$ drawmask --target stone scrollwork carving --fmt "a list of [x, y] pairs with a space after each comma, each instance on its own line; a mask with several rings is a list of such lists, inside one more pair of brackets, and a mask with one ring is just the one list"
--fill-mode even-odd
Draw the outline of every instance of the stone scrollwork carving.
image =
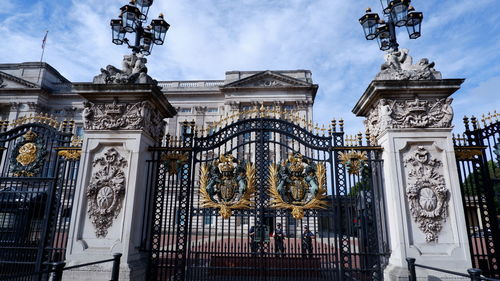
[[372, 137], [377, 137], [382, 132], [387, 129], [394, 128], [448, 128], [452, 126], [451, 122], [453, 118], [453, 110], [451, 105], [453, 98], [426, 100], [421, 100], [416, 98], [413, 100], [401, 100], [381, 99], [367, 117], [365, 124]]
[[304, 158], [300, 153], [290, 154], [288, 159], [280, 164], [282, 165], [271, 164], [269, 172], [269, 192], [271, 200], [271, 207], [288, 209], [292, 210], [292, 216], [296, 219], [302, 219], [304, 216], [304, 211], [308, 209], [320, 209], [325, 208], [327, 204], [326, 199], [326, 170], [323, 163], [316, 163]]
[[134, 54], [130, 55], [125, 55], [122, 64], [122, 70], [120, 70], [115, 67], [111, 65], [106, 66], [106, 70], [101, 68], [101, 74], [94, 77], [93, 82], [95, 84], [157, 84], [157, 81], [151, 78], [147, 73], [147, 67], [144, 65], [147, 63], [147, 59], [140, 55], [138, 56]]
[[426, 58], [421, 59], [417, 64], [413, 64], [412, 58], [409, 54], [409, 49], [402, 49], [398, 51], [392, 51], [384, 55], [385, 63], [381, 65], [381, 70], [374, 79], [377, 80], [430, 80], [441, 79], [441, 73], [435, 70], [434, 67], [435, 63], [430, 61]]
[[442, 225], [448, 216], [448, 191], [441, 170], [442, 162], [434, 158], [426, 148], [422, 146], [418, 146], [404, 161], [405, 168], [409, 169], [406, 193], [409, 203], [409, 207], [411, 215], [421, 231], [425, 233], [427, 242], [437, 241], [438, 237], [438, 233], [442, 230]]
[[120, 155], [116, 149], [110, 148], [105, 152], [103, 157], [96, 158], [93, 162], [93, 167], [100, 166], [93, 175], [87, 188], [86, 194], [88, 201], [88, 214], [90, 219], [96, 230], [96, 237], [106, 237], [109, 228], [112, 224], [114, 219], [119, 215], [122, 205], [123, 197], [125, 193], [125, 173], [123, 169], [127, 165], [127, 161]]
[[0, 88], [4, 88], [8, 85], [4, 84], [4, 81], [2, 77], [0, 77]]
[[210, 164], [201, 166], [200, 185], [200, 205], [204, 208], [215, 208], [219, 209], [219, 214], [225, 219], [230, 218], [234, 209], [250, 209], [254, 204], [251, 200], [255, 194], [256, 174], [255, 165], [238, 161], [232, 154], [224, 154]]
[[118, 129], [129, 130], [144, 130], [154, 137], [159, 137], [163, 136], [164, 128], [163, 121], [160, 115], [160, 113], [153, 109], [150, 104], [146, 101], [130, 104], [119, 104], [116, 99], [112, 104], [96, 104], [89, 102], [84, 102], [84, 109], [82, 113], [84, 122], [84, 128], [88, 130], [114, 130]]

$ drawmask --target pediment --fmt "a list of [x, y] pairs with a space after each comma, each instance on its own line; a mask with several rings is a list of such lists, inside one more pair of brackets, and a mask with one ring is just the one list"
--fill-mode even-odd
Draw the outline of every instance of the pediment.
[[17, 88], [15, 89], [24, 88], [39, 88], [39, 86], [38, 85], [18, 77], [8, 74], [4, 72], [0, 71], [0, 89], [7, 88]]
[[309, 87], [313, 85], [313, 84], [304, 81], [288, 76], [275, 72], [269, 71], [265, 71], [253, 75], [233, 82], [222, 87], [225, 88], [277, 88], [300, 87]]

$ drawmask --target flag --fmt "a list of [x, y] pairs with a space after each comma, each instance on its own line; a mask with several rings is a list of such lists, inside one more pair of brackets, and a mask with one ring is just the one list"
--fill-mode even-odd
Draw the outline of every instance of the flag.
[[42, 45], [41, 46], [43, 50], [45, 47], [47, 37], [48, 33], [48, 30], [47, 30], [45, 35], [42, 41]]

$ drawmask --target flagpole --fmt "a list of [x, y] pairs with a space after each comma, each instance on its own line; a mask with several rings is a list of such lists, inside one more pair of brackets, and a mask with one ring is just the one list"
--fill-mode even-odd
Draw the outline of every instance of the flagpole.
[[42, 70], [41, 64], [43, 60], [44, 53], [46, 40], [47, 39], [48, 31], [47, 29], [46, 32], [42, 42], [42, 51], [40, 61], [40, 65], [38, 77], [37, 79], [37, 83], [39, 82], [41, 73], [41, 68]]

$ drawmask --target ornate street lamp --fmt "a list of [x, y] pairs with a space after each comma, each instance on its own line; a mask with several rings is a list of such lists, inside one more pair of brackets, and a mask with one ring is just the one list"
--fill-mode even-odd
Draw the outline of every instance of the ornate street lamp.
[[[163, 45], [167, 30], [170, 26], [164, 19], [162, 14], [160, 14], [159, 18], [151, 21], [150, 25], [144, 27], [150, 7], [153, 3], [153, 0], [131, 0], [130, 3], [120, 8], [120, 14], [118, 19], [112, 19], [110, 23], [112, 31], [112, 41], [114, 44], [121, 45], [124, 43], [136, 54], [150, 55], [154, 44], [159, 45]], [[126, 37], [126, 33], [135, 33], [135, 39], [132, 45]]]
[[379, 44], [380, 50], [386, 51], [392, 49], [393, 51], [397, 51], [399, 46], [396, 36], [396, 27], [401, 27], [406, 26], [410, 39], [416, 39], [421, 36], [421, 25], [423, 18], [423, 14], [420, 12], [416, 12], [414, 8], [410, 5], [411, 0], [385, 0], [386, 6], [382, 3], [384, 1], [381, 0], [385, 20], [381, 19], [377, 13], [373, 13], [370, 8], [367, 9], [365, 15], [359, 19], [359, 21], [363, 28], [366, 40], [372, 40], [376, 38]]

